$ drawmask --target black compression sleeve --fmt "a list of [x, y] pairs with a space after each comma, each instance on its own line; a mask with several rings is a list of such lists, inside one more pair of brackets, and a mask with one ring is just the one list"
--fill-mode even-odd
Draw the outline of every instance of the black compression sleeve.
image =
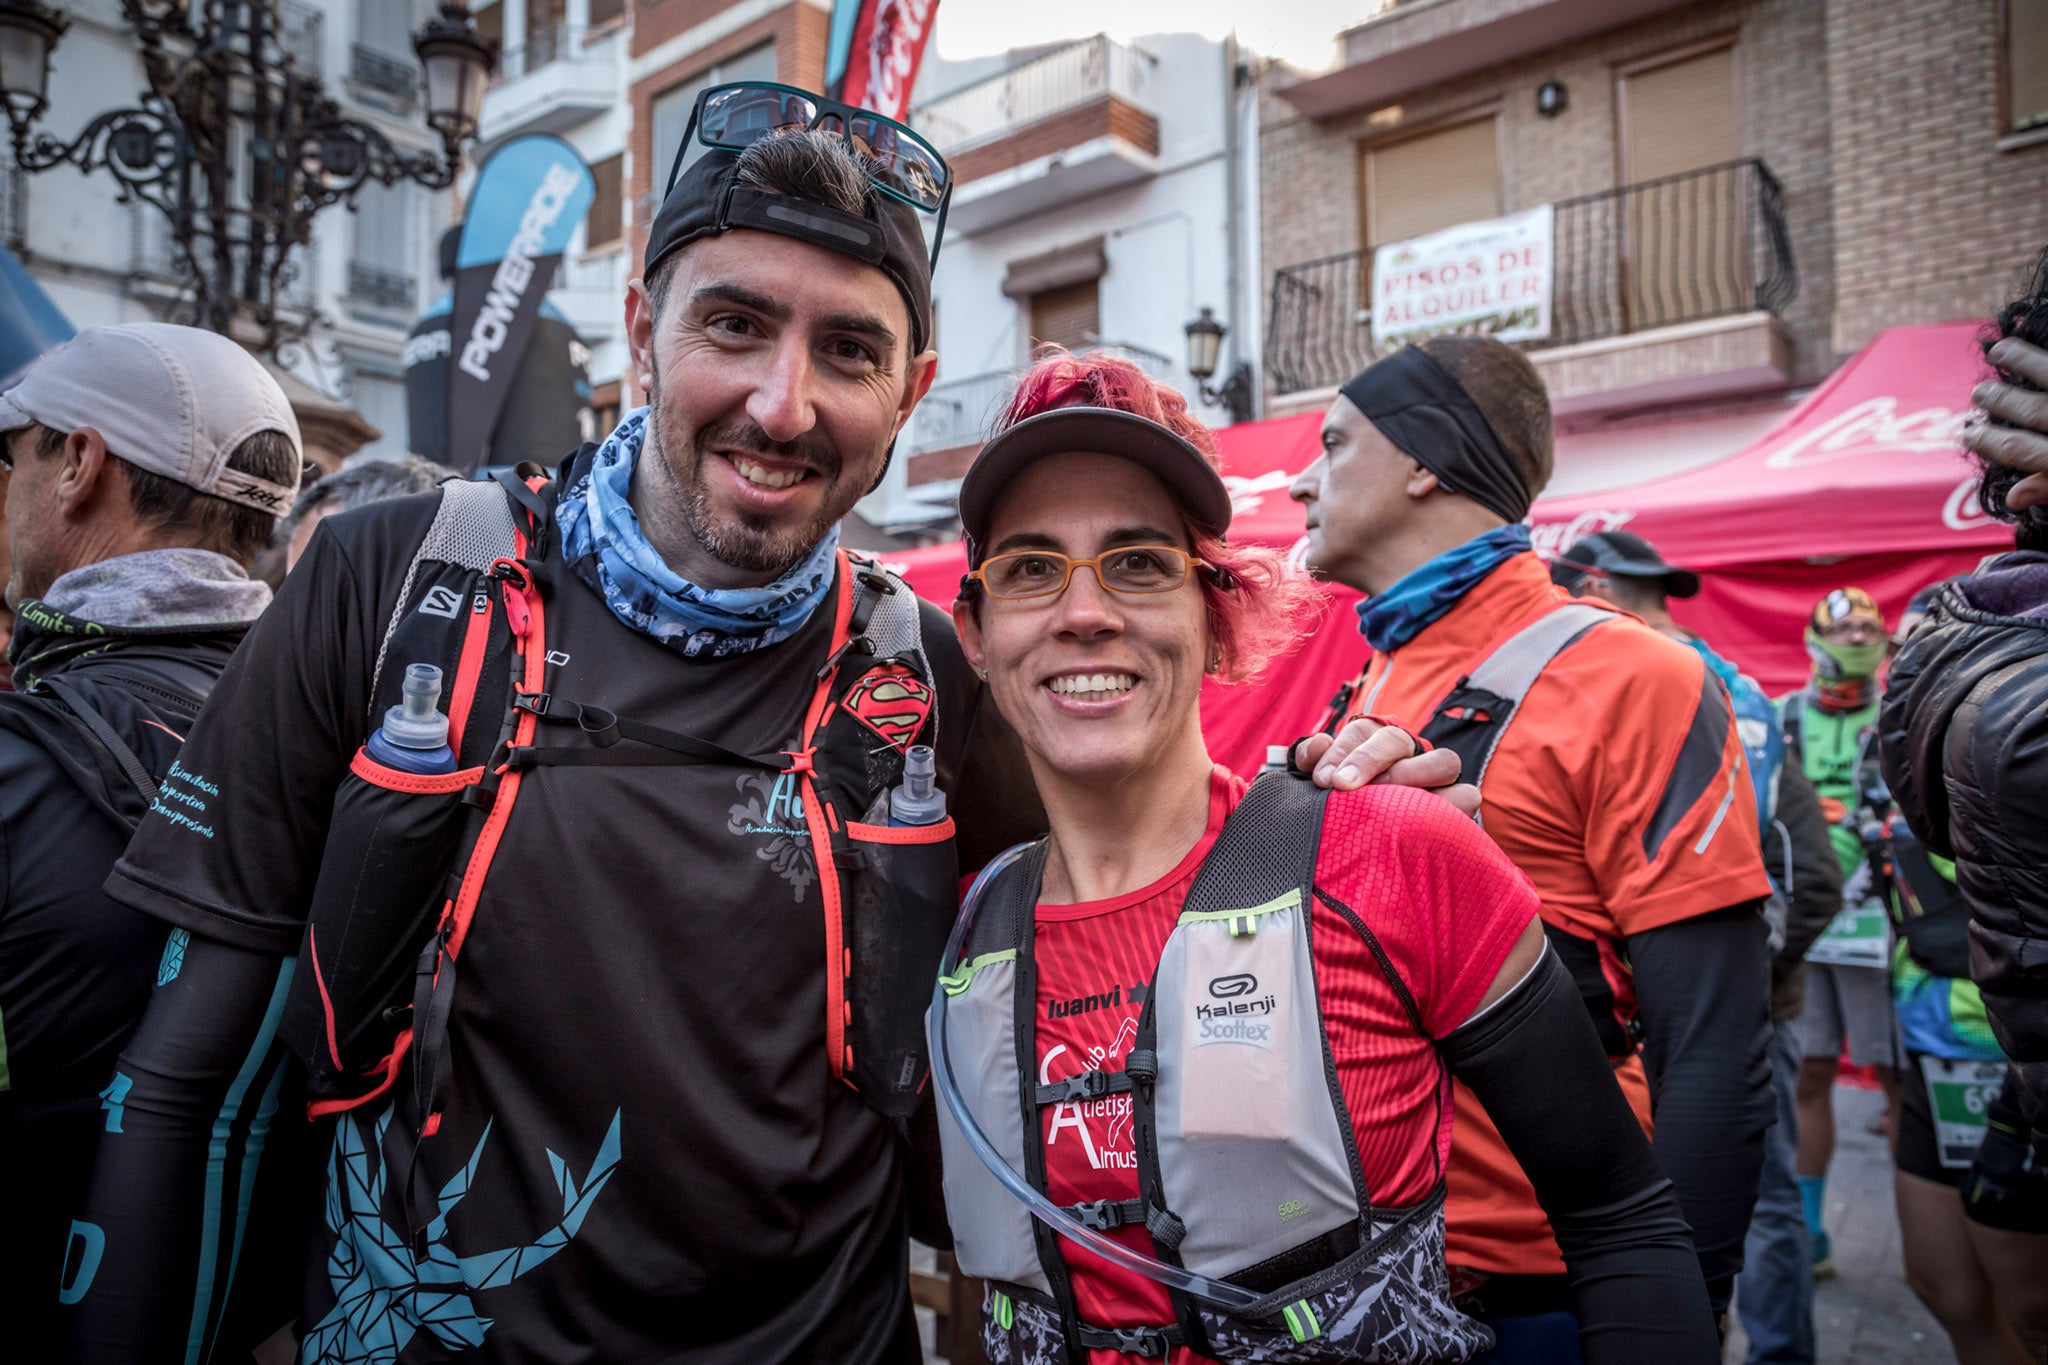
[[1728, 1303], [1759, 1186], [1765, 1132], [1775, 1116], [1767, 1058], [1769, 1034], [1767, 929], [1755, 902], [1633, 935], [1628, 947], [1644, 1034], [1645, 1061], [1651, 1084], [1657, 1157], [1676, 1187], [1717, 1315]]
[[100, 1365], [185, 1360], [194, 1342], [205, 1360], [219, 1331], [258, 1161], [275, 1115], [284, 1070], [282, 1051], [272, 1041], [293, 962], [192, 937], [174, 976], [160, 984], [117, 1066], [86, 1208], [73, 1226], [62, 1291], [73, 1360]]
[[1474, 1091], [1534, 1187], [1564, 1255], [1586, 1365], [1717, 1365], [1721, 1350], [1691, 1242], [1671, 1189], [1617, 1083], [1577, 990], [1562, 963], [1547, 948], [1534, 970], [1492, 1007], [1445, 1038], [1440, 1045], [1455, 1075]]

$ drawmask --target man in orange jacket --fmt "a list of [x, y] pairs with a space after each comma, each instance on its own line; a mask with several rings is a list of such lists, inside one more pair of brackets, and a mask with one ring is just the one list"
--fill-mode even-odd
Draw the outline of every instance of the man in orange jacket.
[[[1337, 709], [1396, 720], [1466, 758], [1466, 780], [1482, 783], [1484, 827], [1537, 886], [1550, 944], [1573, 972], [1613, 1060], [1616, 1078], [1643, 1120], [1684, 1207], [1716, 1313], [1725, 1310], [1758, 1186], [1764, 1132], [1775, 1116], [1768, 1085], [1768, 946], [1761, 906], [1769, 894], [1744, 754], [1726, 691], [1698, 656], [1608, 604], [1573, 598], [1553, 584], [1522, 520], [1553, 468], [1550, 411], [1542, 381], [1524, 355], [1490, 338], [1438, 337], [1390, 354], [1345, 385], [1322, 426], [1322, 456], [1291, 489], [1307, 510], [1309, 556], [1317, 571], [1370, 595], [1359, 613], [1372, 658]], [[1562, 1260], [1530, 1186], [1476, 1100], [1459, 1087], [1449, 1180], [1449, 1261], [1500, 1341], [1487, 1362], [1576, 1362], [1577, 1328], [1563, 1298]], [[1341, 746], [1331, 746], [1318, 766], [1341, 763]]]

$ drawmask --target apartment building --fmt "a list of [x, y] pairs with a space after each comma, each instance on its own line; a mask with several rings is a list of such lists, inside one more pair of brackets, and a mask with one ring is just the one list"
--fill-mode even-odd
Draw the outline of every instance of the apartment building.
[[[1739, 447], [1782, 412], [1785, 394], [1817, 383], [1885, 326], [1988, 316], [2048, 234], [2048, 0], [1415, 0], [1389, 4], [1341, 36], [1342, 61], [1322, 74], [1272, 67], [1261, 73], [1260, 213], [1267, 316], [1264, 380], [1273, 412], [1315, 408], [1372, 355], [1370, 285], [1374, 247], [1547, 204], [1555, 207], [1551, 335], [1525, 344], [1552, 390], [1561, 434], [1634, 429], [1621, 458], [1699, 463]], [[1561, 441], [1559, 478], [1568, 490], [1577, 474]]]
[[929, 537], [949, 532], [959, 479], [1037, 345], [1053, 342], [1077, 351], [1112, 348], [1181, 390], [1204, 419], [1220, 426], [1233, 418], [1188, 372], [1186, 326], [1206, 310], [1229, 329], [1217, 383], [1257, 352], [1256, 224], [1247, 213], [1256, 137], [1256, 102], [1234, 44], [1183, 32], [1123, 40], [1100, 33], [964, 62], [928, 52], [909, 120], [948, 157], [957, 181], [934, 283], [939, 376], [907, 427], [884, 485], [862, 505], [863, 516], [885, 528]]

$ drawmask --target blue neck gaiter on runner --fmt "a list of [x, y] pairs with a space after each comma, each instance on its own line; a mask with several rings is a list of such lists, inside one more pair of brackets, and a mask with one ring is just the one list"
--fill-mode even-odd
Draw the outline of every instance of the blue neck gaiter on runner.
[[632, 475], [646, 435], [648, 410], [644, 407], [631, 411], [597, 451], [587, 472], [559, 499], [556, 517], [566, 560], [623, 623], [690, 657], [719, 657], [752, 651], [778, 642], [794, 634], [829, 597], [835, 570], [839, 530], [835, 524], [807, 557], [764, 588], [706, 589], [676, 575], [645, 537], [629, 499]]
[[1376, 653], [1388, 653], [1402, 646], [1449, 611], [1463, 595], [1505, 561], [1531, 548], [1530, 527], [1520, 522], [1502, 525], [1444, 552], [1403, 576], [1386, 590], [1357, 605], [1361, 632]]

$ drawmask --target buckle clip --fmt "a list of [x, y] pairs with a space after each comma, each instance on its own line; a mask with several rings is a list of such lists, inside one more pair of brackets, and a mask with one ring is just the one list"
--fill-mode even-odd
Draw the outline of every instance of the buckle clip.
[[1122, 1352], [1150, 1357], [1165, 1357], [1169, 1349], [1169, 1341], [1163, 1329], [1152, 1327], [1116, 1328], [1105, 1329], [1116, 1341], [1116, 1349]]
[[1101, 1199], [1070, 1206], [1069, 1210], [1084, 1226], [1097, 1231], [1115, 1230], [1131, 1221], [1126, 1215], [1125, 1201], [1110, 1199]]
[[790, 774], [810, 774], [815, 773], [814, 755], [815, 747], [799, 750], [779, 751], [791, 761], [780, 771]]
[[552, 699], [551, 693], [544, 692], [514, 692], [513, 710], [529, 713], [544, 720], [548, 715]]

